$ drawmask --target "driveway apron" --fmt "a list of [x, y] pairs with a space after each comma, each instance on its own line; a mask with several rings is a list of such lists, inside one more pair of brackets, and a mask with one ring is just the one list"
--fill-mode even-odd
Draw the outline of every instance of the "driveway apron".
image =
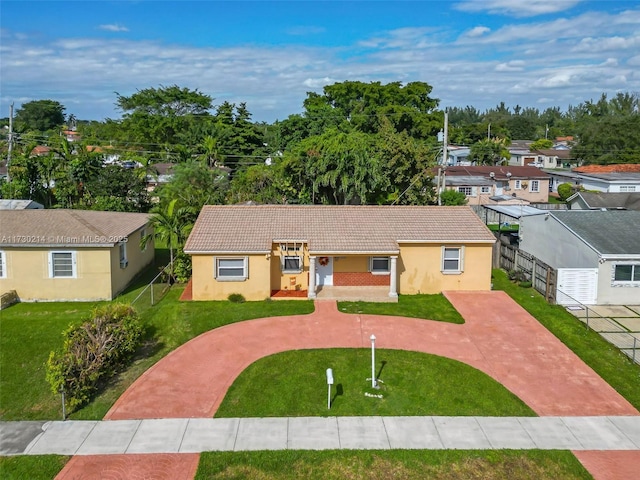
[[[449, 357], [469, 364], [499, 381], [541, 416], [640, 415], [637, 410], [537, 321], [503, 292], [446, 292], [446, 296], [466, 321], [463, 325], [400, 317], [346, 314], [339, 312], [334, 301], [316, 301], [314, 314], [266, 318], [231, 324], [202, 334], [169, 354], [139, 377], [106, 414], [106, 420], [213, 417], [231, 384], [248, 365], [265, 356], [289, 350], [321, 348], [365, 348], [370, 346], [369, 335], [375, 334], [378, 348], [411, 350]], [[72, 458], [56, 478], [62, 480], [77, 478], [109, 478], [161, 478], [192, 479], [197, 465], [198, 455], [164, 455], [161, 462], [154, 462], [154, 456], [106, 455]], [[605, 476], [595, 466], [603, 464], [596, 452], [582, 452], [578, 457], [597, 479], [627, 478], [620, 476]], [[640, 472], [640, 455], [633, 451], [624, 458]], [[146, 467], [155, 472], [160, 467], [168, 476], [140, 476]], [[131, 465], [139, 461], [137, 470]]]

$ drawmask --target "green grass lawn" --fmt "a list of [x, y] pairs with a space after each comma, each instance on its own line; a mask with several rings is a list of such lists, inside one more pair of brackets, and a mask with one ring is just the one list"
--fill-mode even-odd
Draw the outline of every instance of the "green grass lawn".
[[[61, 303], [47, 302], [18, 304], [0, 312], [0, 420], [24, 420], [61, 419], [60, 397], [52, 393], [45, 377], [45, 365], [51, 350], [62, 348], [62, 333], [70, 323], [80, 323], [89, 317], [92, 309], [101, 302], [89, 303], [67, 302]], [[174, 285], [163, 301], [153, 307], [142, 307], [141, 316], [146, 328], [146, 339], [132, 365], [109, 383], [105, 389], [89, 404], [69, 416], [73, 419], [101, 419], [115, 401], [136, 378], [152, 365], [172, 350], [205, 331], [234, 322], [263, 317], [309, 313], [313, 312], [313, 303], [309, 301], [265, 301], [234, 304], [227, 301], [213, 302], [178, 302], [183, 287]], [[124, 296], [124, 300], [133, 300], [144, 284], [144, 280], [137, 288], [129, 289]]]
[[338, 305], [339, 310], [346, 313], [358, 313], [400, 316], [441, 321], [459, 324], [463, 324], [464, 320], [447, 299], [441, 294], [428, 295], [424, 294], [418, 295], [399, 295], [397, 303], [357, 302], [339, 302]]
[[563, 307], [559, 305], [551, 305], [546, 302], [543, 296], [532, 288], [523, 288], [509, 281], [506, 273], [501, 270], [494, 270], [492, 281], [495, 290], [503, 290], [575, 353], [619, 393], [623, 396], [636, 408], [640, 410], [640, 366], [634, 363], [617, 348], [608, 342], [597, 333], [589, 329]]
[[24, 456], [0, 457], [0, 477], [4, 480], [51, 480], [56, 476], [68, 461], [71, 458], [67, 456], [51, 455], [39, 455], [37, 456]]
[[[378, 390], [371, 388], [371, 354], [370, 349], [322, 349], [283, 352], [260, 359], [243, 371], [230, 388], [215, 417], [275, 417], [298, 416], [401, 416], [425, 415], [446, 416], [535, 416], [534, 412], [518, 398], [489, 376], [470, 366], [452, 359], [416, 352], [382, 349], [376, 350], [376, 376], [382, 381]], [[326, 368], [332, 368], [335, 383], [332, 389], [332, 408], [327, 410]], [[364, 396], [365, 392], [383, 396], [383, 399]]]
[[195, 480], [203, 480], [215, 478], [230, 479], [291, 480], [295, 479], [330, 480], [358, 479], [379, 480], [397, 479], [402, 480], [555, 480], [560, 479], [564, 480], [593, 479], [569, 451], [521, 451], [505, 450], [483, 451], [448, 450], [378, 450], [356, 451], [345, 450], [303, 451], [280, 451], [234, 452], [210, 452], [202, 454]]

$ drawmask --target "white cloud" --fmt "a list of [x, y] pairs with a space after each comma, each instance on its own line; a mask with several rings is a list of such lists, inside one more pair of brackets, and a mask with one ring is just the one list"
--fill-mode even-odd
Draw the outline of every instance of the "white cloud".
[[99, 29], [112, 32], [127, 32], [130, 30], [126, 27], [118, 24], [102, 24], [104, 25], [99, 25]]
[[561, 12], [572, 8], [583, 0], [465, 0], [456, 4], [454, 7], [462, 11], [473, 12], [487, 12], [493, 14], [521, 17], [527, 17], [546, 14]]
[[520, 60], [514, 60], [504, 63], [500, 63], [496, 66], [495, 71], [500, 72], [519, 72], [523, 71], [525, 66], [525, 62]]
[[472, 38], [476, 38], [484, 35], [490, 32], [491, 30], [490, 28], [483, 26], [478, 26], [469, 30], [462, 35], [468, 37]]

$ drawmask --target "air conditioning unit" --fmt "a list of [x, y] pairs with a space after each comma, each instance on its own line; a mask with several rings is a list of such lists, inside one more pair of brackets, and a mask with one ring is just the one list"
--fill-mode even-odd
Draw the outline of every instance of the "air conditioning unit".
[[126, 260], [121, 260], [120, 263], [120, 268], [124, 268], [123, 269], [127, 267], [128, 265], [128, 261]]

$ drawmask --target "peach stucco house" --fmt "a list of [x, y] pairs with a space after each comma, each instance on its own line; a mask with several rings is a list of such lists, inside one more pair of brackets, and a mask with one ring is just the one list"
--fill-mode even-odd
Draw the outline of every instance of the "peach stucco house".
[[143, 248], [140, 242], [141, 238], [152, 232], [148, 214], [56, 209], [39, 209], [35, 210], [0, 210], [0, 295], [14, 290], [21, 301], [82, 301], [111, 300], [126, 287], [137, 274], [154, 261], [154, 247], [151, 241]]
[[225, 300], [231, 293], [239, 293], [249, 300], [262, 300], [286, 292], [297, 292], [301, 296], [313, 299], [324, 288], [383, 287], [392, 300], [399, 294], [438, 293], [444, 290], [490, 290], [492, 248], [496, 238], [469, 207], [373, 206], [348, 206], [235, 205], [231, 206], [206, 206], [202, 209], [184, 249], [193, 259], [192, 296], [194, 300]]

